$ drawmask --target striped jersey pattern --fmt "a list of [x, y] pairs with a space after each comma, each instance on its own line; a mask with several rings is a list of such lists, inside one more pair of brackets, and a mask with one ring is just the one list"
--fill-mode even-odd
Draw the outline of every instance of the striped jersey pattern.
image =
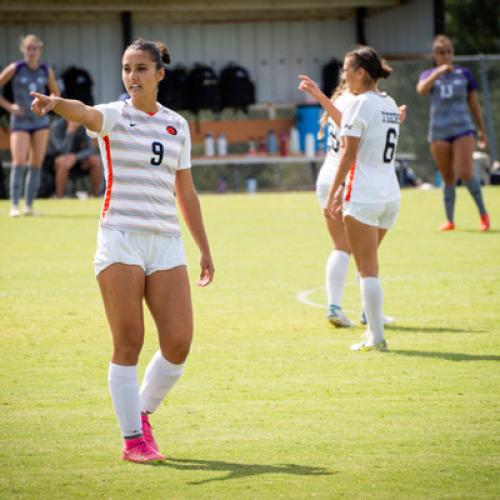
[[158, 111], [152, 116], [132, 106], [129, 100], [95, 106], [103, 115], [103, 127], [98, 138], [105, 174], [106, 188], [100, 222], [103, 227], [135, 232], [159, 233], [171, 236], [181, 236], [174, 193], [176, 170], [190, 168], [190, 143], [189, 130], [186, 120], [178, 114], [158, 104]]

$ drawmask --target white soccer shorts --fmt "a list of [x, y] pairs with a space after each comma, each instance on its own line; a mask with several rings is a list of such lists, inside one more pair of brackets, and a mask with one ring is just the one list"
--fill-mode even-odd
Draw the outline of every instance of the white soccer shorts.
[[390, 229], [394, 224], [398, 216], [400, 204], [400, 200], [393, 201], [380, 203], [367, 203], [345, 202], [343, 208], [343, 217], [350, 216], [362, 223], [384, 229]]
[[96, 277], [105, 269], [115, 263], [140, 266], [147, 276], [157, 271], [170, 269], [187, 264], [183, 242], [181, 237], [151, 233], [129, 232], [100, 226], [98, 232], [97, 247], [94, 259], [94, 268]]

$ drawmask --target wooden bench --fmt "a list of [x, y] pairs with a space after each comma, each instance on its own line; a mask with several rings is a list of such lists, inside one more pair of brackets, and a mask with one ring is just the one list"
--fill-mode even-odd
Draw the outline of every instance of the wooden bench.
[[275, 133], [277, 137], [282, 130], [289, 134], [290, 130], [295, 124], [295, 119], [251, 119], [247, 120], [222, 120], [200, 121], [193, 121], [189, 122], [192, 143], [202, 143], [209, 132], [215, 138], [222, 133], [225, 135], [228, 143], [238, 143], [247, 142], [251, 139], [265, 138], [271, 128]]

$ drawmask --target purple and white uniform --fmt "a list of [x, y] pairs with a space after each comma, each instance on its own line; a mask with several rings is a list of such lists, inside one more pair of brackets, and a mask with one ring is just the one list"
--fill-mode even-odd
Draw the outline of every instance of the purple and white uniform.
[[13, 101], [22, 108], [23, 114], [20, 116], [12, 114], [10, 120], [10, 126], [13, 131], [21, 131], [32, 132], [42, 129], [49, 128], [49, 119], [48, 115], [40, 117], [31, 111], [31, 105], [33, 98], [30, 94], [32, 91], [45, 94], [48, 81], [48, 66], [45, 64], [40, 64], [36, 70], [31, 69], [24, 60], [16, 61], [16, 67], [14, 75], [11, 80], [13, 95]]
[[[475, 133], [475, 127], [469, 111], [468, 97], [470, 93], [478, 88], [478, 84], [470, 71], [465, 67], [454, 66], [453, 70], [442, 75], [435, 81], [430, 93], [431, 99], [429, 132], [428, 137], [429, 142], [441, 140], [448, 140], [469, 133]], [[419, 81], [428, 77], [436, 69], [432, 68], [421, 73]]]

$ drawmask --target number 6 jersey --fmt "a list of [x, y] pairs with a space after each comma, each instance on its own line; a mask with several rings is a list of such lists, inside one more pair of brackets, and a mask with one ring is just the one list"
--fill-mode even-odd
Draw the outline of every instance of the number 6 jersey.
[[365, 203], [380, 203], [398, 200], [400, 196], [400, 190], [395, 171], [395, 157], [397, 141], [399, 135], [400, 113], [395, 101], [385, 93], [379, 93], [370, 91], [357, 96], [343, 112], [340, 135], [360, 138], [356, 159], [349, 172], [346, 179], [345, 196], [346, 201]]
[[129, 100], [94, 106], [103, 114], [103, 124], [98, 139], [105, 176], [106, 188], [100, 222], [101, 226], [128, 231], [161, 233], [171, 236], [180, 236], [180, 231], [174, 193], [176, 171], [191, 168], [190, 155], [191, 145], [188, 124], [183, 117], [157, 103], [159, 109], [153, 116], [134, 107]]

